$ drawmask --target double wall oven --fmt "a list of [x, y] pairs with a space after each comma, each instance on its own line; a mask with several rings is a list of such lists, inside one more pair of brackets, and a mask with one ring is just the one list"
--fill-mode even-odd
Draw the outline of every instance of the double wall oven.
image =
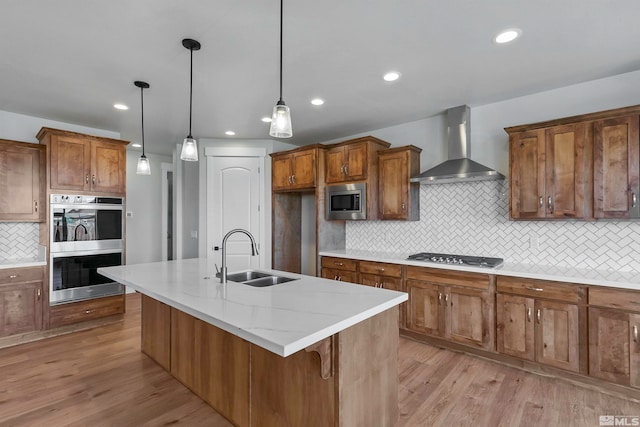
[[50, 304], [52, 305], [124, 293], [123, 286], [97, 273], [97, 269], [101, 267], [122, 265], [124, 246], [124, 198], [78, 195], [63, 195], [57, 194], [50, 197]]

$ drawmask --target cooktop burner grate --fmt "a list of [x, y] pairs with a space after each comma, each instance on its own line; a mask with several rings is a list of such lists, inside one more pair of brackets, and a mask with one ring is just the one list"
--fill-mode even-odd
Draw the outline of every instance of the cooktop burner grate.
[[423, 252], [409, 255], [407, 259], [411, 260], [438, 263], [446, 264], [476, 266], [480, 267], [493, 268], [503, 264], [503, 259], [499, 258], [483, 257], [435, 253]]

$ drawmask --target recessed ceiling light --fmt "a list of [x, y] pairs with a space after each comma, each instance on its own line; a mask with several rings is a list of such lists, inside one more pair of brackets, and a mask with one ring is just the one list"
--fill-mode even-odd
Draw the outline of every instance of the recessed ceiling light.
[[316, 98], [311, 100], [311, 104], [316, 106], [323, 105], [325, 101], [319, 98]]
[[261, 120], [261, 121], [267, 123], [269, 123], [273, 120], [269, 117], [263, 117]]
[[132, 143], [131, 146], [135, 148], [140, 148], [141, 146], [141, 144], [137, 143]]
[[229, 130], [224, 133], [229, 136], [234, 136], [236, 133], [233, 131]]
[[114, 108], [120, 110], [128, 110], [129, 108], [128, 106], [123, 104], [117, 103], [113, 105]]
[[397, 80], [400, 76], [400, 73], [393, 71], [391, 72], [389, 72], [384, 75], [383, 78], [386, 81], [393, 81]]
[[494, 38], [494, 42], [498, 44], [502, 44], [510, 42], [514, 40], [520, 36], [522, 32], [520, 29], [515, 28], [511, 28], [501, 32]]

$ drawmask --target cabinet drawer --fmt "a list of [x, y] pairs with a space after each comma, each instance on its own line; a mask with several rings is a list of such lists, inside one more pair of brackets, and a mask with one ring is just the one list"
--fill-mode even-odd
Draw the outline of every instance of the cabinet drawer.
[[351, 271], [356, 271], [357, 267], [357, 261], [350, 259], [330, 257], [322, 257], [321, 265], [325, 268], [336, 269]]
[[407, 279], [413, 279], [447, 285], [460, 286], [481, 289], [489, 289], [489, 275], [474, 273], [461, 272], [452, 270], [437, 269], [422, 267], [408, 266], [406, 270], [406, 275]]
[[402, 267], [401, 265], [395, 264], [384, 263], [365, 261], [360, 261], [359, 265], [359, 269], [360, 273], [372, 274], [381, 275], [379, 276], [397, 277], [397, 278], [401, 277]]
[[640, 312], [640, 292], [627, 290], [597, 287], [589, 287], [589, 305], [613, 308]]
[[10, 284], [33, 281], [39, 281], [43, 280], [43, 267], [24, 267], [20, 268], [0, 269], [0, 284]]
[[50, 323], [51, 327], [57, 327], [113, 315], [124, 313], [125, 305], [124, 295], [118, 295], [116, 296], [108, 297], [54, 306], [50, 307]]
[[519, 278], [513, 277], [501, 276], [497, 278], [497, 292], [515, 294], [563, 301], [576, 303], [580, 303], [585, 293], [585, 288], [582, 286], [559, 282]]

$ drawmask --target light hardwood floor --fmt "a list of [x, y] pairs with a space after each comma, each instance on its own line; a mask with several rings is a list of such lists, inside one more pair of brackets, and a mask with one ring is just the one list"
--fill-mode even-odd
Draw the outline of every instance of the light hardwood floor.
[[[140, 352], [140, 295], [132, 294], [127, 297], [127, 311], [124, 322], [0, 350], [0, 426], [156, 426], [177, 424], [188, 426], [231, 426], [228, 422], [161, 368]], [[561, 380], [539, 376], [478, 358], [433, 347], [401, 338], [399, 351], [400, 381], [400, 419], [397, 426], [599, 426], [599, 415], [640, 415], [640, 403], [634, 400], [616, 397]]]

